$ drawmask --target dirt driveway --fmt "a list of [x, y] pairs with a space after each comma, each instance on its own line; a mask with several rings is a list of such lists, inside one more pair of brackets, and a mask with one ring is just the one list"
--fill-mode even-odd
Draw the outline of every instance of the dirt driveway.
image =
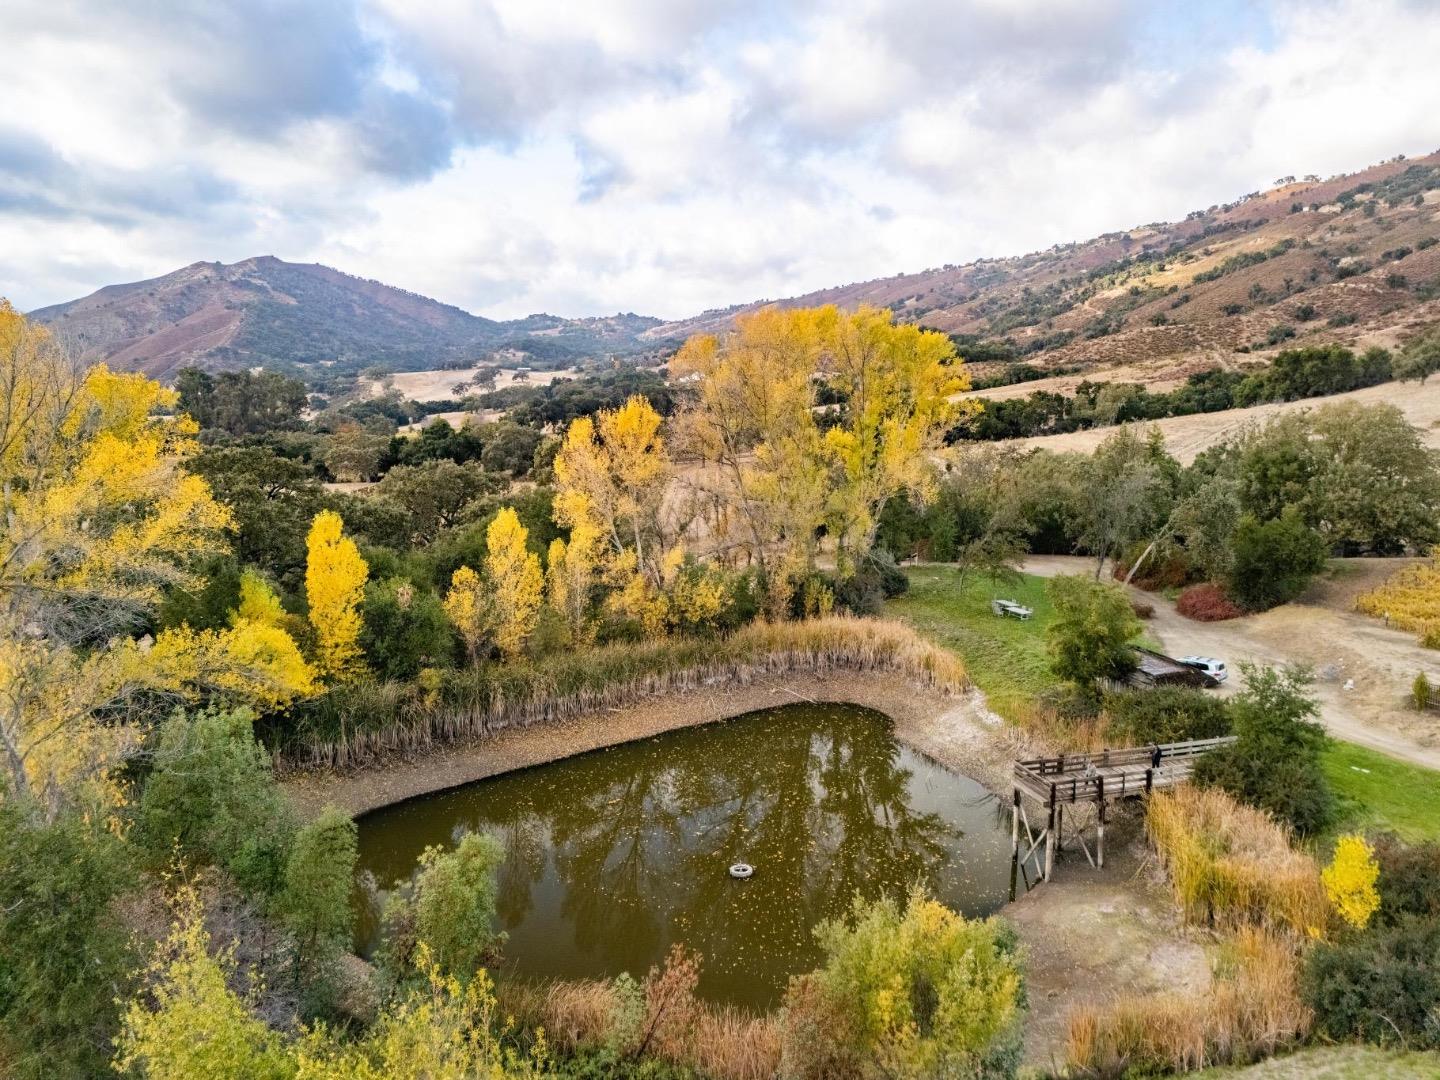
[[[1440, 653], [1420, 647], [1410, 633], [1388, 629], [1372, 618], [1316, 604], [1294, 603], [1256, 615], [1218, 623], [1200, 623], [1181, 617], [1163, 596], [1134, 591], [1156, 608], [1148, 627], [1170, 655], [1200, 654], [1222, 658], [1232, 673], [1221, 694], [1233, 694], [1244, 682], [1237, 665], [1243, 660], [1269, 665], [1296, 663], [1309, 665], [1316, 674], [1315, 690], [1325, 727], [1335, 736], [1431, 769], [1440, 769], [1440, 719], [1409, 710], [1404, 703], [1414, 677], [1423, 669], [1434, 682], [1440, 681]], [[1094, 560], [1088, 557], [1040, 556], [1028, 558], [1024, 570], [1043, 576], [1065, 573], [1094, 574]]]

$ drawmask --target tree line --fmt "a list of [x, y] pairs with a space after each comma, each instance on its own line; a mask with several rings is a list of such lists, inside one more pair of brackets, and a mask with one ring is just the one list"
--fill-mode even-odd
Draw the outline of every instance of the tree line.
[[1389, 350], [1375, 346], [1359, 354], [1340, 345], [1314, 346], [1280, 351], [1269, 365], [1249, 365], [1239, 370], [1215, 369], [1190, 374], [1182, 385], [1171, 391], [1152, 391], [1140, 384], [1083, 381], [1071, 395], [1039, 390], [1024, 397], [987, 401], [985, 409], [950, 431], [949, 440], [991, 441], [1071, 432], [1125, 423], [1224, 411], [1272, 402], [1291, 401], [1346, 392], [1401, 378], [1423, 380], [1440, 369], [1440, 335], [1433, 329], [1409, 341], [1397, 357]]

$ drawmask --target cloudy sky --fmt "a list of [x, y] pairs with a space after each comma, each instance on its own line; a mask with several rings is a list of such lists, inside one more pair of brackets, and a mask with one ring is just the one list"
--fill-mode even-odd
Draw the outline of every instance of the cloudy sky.
[[154, 276], [198, 260], [232, 261], [259, 253], [326, 263], [501, 318], [542, 310], [577, 316], [631, 310], [675, 318], [713, 307], [986, 256], [1019, 253], [1224, 202], [1287, 173], [1326, 175], [1440, 147], [1440, 4], [1432, 0], [1175, 0], [771, 0], [310, 0], [5, 0], [6, 66], [0, 81], [0, 294], [26, 309], [79, 296], [105, 284]]

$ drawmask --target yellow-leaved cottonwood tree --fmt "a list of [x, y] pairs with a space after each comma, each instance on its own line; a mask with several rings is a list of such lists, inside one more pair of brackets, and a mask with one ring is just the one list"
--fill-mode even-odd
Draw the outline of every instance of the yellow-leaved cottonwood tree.
[[815, 378], [821, 366], [823, 344], [839, 315], [835, 308], [783, 310], [771, 307], [737, 318], [734, 332], [724, 337], [697, 334], [685, 343], [670, 367], [676, 377], [696, 380], [695, 403], [678, 417], [679, 438], [685, 450], [708, 466], [688, 479], [712, 504], [714, 533], [723, 550], [739, 551], [757, 566], [766, 582], [771, 616], [783, 616], [788, 606], [788, 579], [813, 565], [817, 531], [824, 521], [828, 476], [825, 446], [815, 418]]
[[587, 516], [581, 515], [571, 526], [569, 542], [558, 538], [551, 542], [547, 560], [547, 597], [550, 605], [564, 617], [573, 643], [584, 644], [593, 640], [595, 629], [590, 617], [590, 600], [597, 572], [597, 562], [603, 544], [599, 527]]
[[[873, 544], [882, 507], [901, 492], [927, 498], [934, 489], [935, 458], [947, 429], [977, 405], [952, 400], [970, 385], [951, 341], [943, 334], [895, 323], [889, 311], [864, 308], [850, 314], [831, 307], [782, 311], [771, 307], [737, 319], [733, 333], [692, 337], [679, 352], [671, 371], [697, 383], [692, 402], [675, 421], [684, 449], [705, 465], [688, 479], [711, 500], [718, 544], [743, 550], [765, 577], [772, 614], [782, 614], [789, 605], [788, 579], [813, 567], [820, 526], [835, 540], [837, 567], [848, 573]], [[820, 405], [820, 388], [828, 387], [834, 404]]]
[[607, 550], [608, 563], [627, 552], [633, 556], [633, 572], [644, 574], [658, 587], [661, 575], [661, 560], [665, 547], [660, 516], [662, 502], [671, 473], [671, 463], [659, 432], [661, 417], [644, 397], [635, 394], [618, 410], [601, 410], [594, 419], [582, 417], [572, 421], [555, 461], [556, 484], [555, 509], [557, 521], [573, 530], [587, 525]]
[[452, 575], [450, 588], [443, 602], [445, 612], [464, 643], [472, 663], [478, 661], [481, 647], [491, 630], [493, 614], [489, 591], [476, 571], [468, 566], [460, 566]]
[[969, 380], [948, 336], [909, 324], [896, 325], [889, 310], [865, 307], [837, 318], [823, 349], [822, 371], [827, 382], [845, 401], [840, 423], [826, 431], [825, 443], [838, 467], [826, 518], [837, 545], [837, 564], [843, 572], [872, 546], [883, 506], [891, 497], [905, 492], [924, 499], [933, 495], [935, 480], [934, 454], [940, 449], [945, 431], [963, 414], [978, 411], [978, 402], [954, 403], [951, 398], [969, 388]]
[[359, 641], [362, 626], [361, 605], [369, 569], [354, 541], [343, 535], [343, 522], [339, 514], [325, 509], [315, 516], [307, 538], [307, 559], [305, 583], [310, 619], [316, 635], [318, 665], [323, 675], [334, 681], [349, 681], [364, 672], [364, 663]]
[[0, 765], [0, 794], [28, 802], [52, 817], [69, 800], [103, 808], [122, 798], [113, 773], [142, 742], [145, 723], [182, 701], [213, 691], [260, 705], [304, 691], [306, 681], [291, 642], [249, 627], [201, 636], [185, 628], [163, 632], [154, 642], [134, 638], [169, 589], [199, 587], [196, 564], [226, 550], [224, 534], [232, 519], [203, 479], [183, 469], [195, 449], [195, 425], [186, 417], [164, 417], [177, 395], [141, 375], [116, 373], [101, 365], [85, 370], [46, 332], [0, 301]]
[[520, 655], [534, 629], [543, 600], [544, 577], [538, 557], [526, 549], [528, 534], [513, 508], [505, 507], [500, 510], [487, 529], [486, 569], [492, 591], [495, 644], [508, 659]]

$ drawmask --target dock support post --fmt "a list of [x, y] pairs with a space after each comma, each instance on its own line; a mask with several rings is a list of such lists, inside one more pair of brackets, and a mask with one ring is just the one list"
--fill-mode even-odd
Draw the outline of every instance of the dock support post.
[[1052, 782], [1050, 790], [1049, 808], [1046, 837], [1046, 848], [1044, 880], [1048, 882], [1052, 876], [1055, 854], [1057, 807], [1055, 786]]
[[1012, 852], [1018, 857], [1019, 849], [1020, 808], [1021, 794], [1019, 788], [1013, 788], [1012, 815]]
[[1097, 849], [1097, 869], [1103, 869], [1104, 859], [1104, 846], [1106, 819], [1106, 804], [1104, 788], [1104, 780], [1103, 776], [1098, 779], [1098, 800]]
[[1018, 787], [1013, 789], [1012, 818], [1012, 864], [1010, 880], [1009, 898], [1012, 903], [1016, 898], [1019, 871], [1020, 865], [1019, 834], [1021, 810], [1021, 793]]
[[1064, 803], [1057, 803], [1056, 807], [1055, 816], [1056, 841], [1055, 848], [1057, 861], [1063, 860], [1063, 842], [1064, 838], [1063, 833]]

